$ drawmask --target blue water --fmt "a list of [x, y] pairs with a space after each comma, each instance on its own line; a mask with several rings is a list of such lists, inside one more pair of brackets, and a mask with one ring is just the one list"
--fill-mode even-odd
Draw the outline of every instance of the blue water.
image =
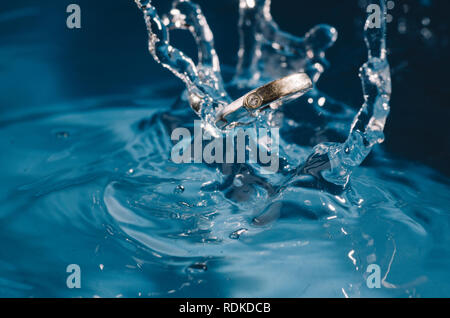
[[[355, 297], [395, 296], [408, 297], [450, 296], [450, 246], [449, 179], [429, 168], [394, 158], [379, 147], [367, 163], [355, 170], [349, 190], [335, 194], [299, 183], [289, 185], [275, 204], [268, 200], [265, 186], [229, 183], [219, 169], [201, 164], [173, 164], [168, 156], [171, 145], [167, 131], [177, 120], [176, 111], [167, 112], [176, 102], [173, 93], [154, 87], [144, 96], [121, 96], [77, 101], [59, 106], [50, 113], [21, 114], [1, 122], [0, 141], [8, 147], [7, 156], [1, 156], [0, 174], [2, 179], [0, 226], [0, 295], [10, 297], [96, 297], [195, 297], [199, 296], [268, 297], [304, 297], [308, 296]], [[368, 264], [378, 264], [382, 270], [383, 286], [379, 289], [369, 289], [366, 284]], [[77, 264], [81, 267], [82, 289], [67, 289], [67, 264]]]
[[[352, 119], [362, 100], [356, 69], [368, 59], [362, 36], [363, 16], [357, 6], [310, 3], [311, 12], [322, 12], [325, 22], [339, 18], [345, 26], [337, 28], [342, 36], [335, 44], [344, 47], [327, 55], [333, 66], [324, 73], [324, 90], [354, 106], [339, 109], [328, 96], [324, 109], [307, 101], [320, 96], [317, 90], [293, 103], [283, 106], [282, 151], [287, 160], [281, 161], [282, 173], [263, 177], [246, 165], [175, 164], [170, 159], [171, 143], [170, 134], [175, 127], [190, 127], [198, 117], [180, 96], [182, 90], [174, 78], [162, 72], [146, 51], [146, 33], [141, 14], [134, 3], [109, 2], [108, 16], [104, 16], [105, 3], [81, 1], [84, 28], [78, 32], [54, 25], [63, 22], [64, 5], [44, 4], [39, 8], [29, 1], [19, 4], [5, 3], [0, 12], [0, 142], [3, 150], [0, 158], [0, 297], [450, 297], [450, 180], [446, 171], [446, 131], [445, 76], [440, 74], [445, 38], [439, 12], [447, 12], [434, 6], [430, 13], [416, 3], [407, 11], [397, 3], [394, 21], [399, 30], [392, 38], [389, 48], [393, 79], [392, 122], [386, 129], [386, 143], [375, 146], [362, 165], [354, 167], [349, 184], [344, 188], [304, 175], [289, 178], [297, 166], [305, 162], [315, 145], [324, 142], [343, 142], [348, 135]], [[227, 4], [210, 13], [217, 21], [216, 44], [228, 51], [221, 69], [228, 85], [236, 69], [229, 70], [223, 65], [237, 62], [229, 57], [238, 49], [231, 44], [228, 16], [238, 8]], [[66, 284], [68, 264], [77, 264], [81, 269], [81, 289], [69, 289]], [[381, 288], [368, 288], [366, 268], [373, 263], [381, 268]], [[298, 18], [280, 4], [278, 19], [298, 31]], [[306, 27], [320, 23], [314, 14], [301, 15]], [[425, 13], [432, 18], [430, 27], [421, 24]], [[419, 58], [406, 56], [417, 49]], [[434, 32], [432, 37], [425, 37], [424, 29]]]

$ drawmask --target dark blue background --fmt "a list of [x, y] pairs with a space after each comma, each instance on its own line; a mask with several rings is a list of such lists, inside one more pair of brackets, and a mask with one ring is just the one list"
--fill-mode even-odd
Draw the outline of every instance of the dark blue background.
[[[80, 98], [116, 94], [131, 94], [151, 83], [167, 80], [168, 85], [178, 85], [182, 91], [179, 81], [153, 61], [147, 50], [147, 35], [142, 15], [132, 0], [66, 0], [42, 1], [23, 0], [19, 1], [3, 1], [0, 5], [0, 115], [4, 118], [21, 109], [37, 111], [41, 108], [76, 100]], [[450, 7], [448, 0], [401, 0], [397, 0], [395, 8], [390, 12], [393, 16], [393, 22], [389, 24], [388, 35], [389, 59], [392, 67], [393, 91], [390, 116], [386, 128], [386, 147], [391, 153], [430, 165], [449, 175], [450, 146], [448, 77], [449, 71], [448, 14]], [[335, 46], [327, 52], [331, 67], [319, 81], [319, 87], [330, 95], [356, 106], [362, 103], [361, 86], [357, 75], [359, 66], [366, 60], [366, 51], [362, 38], [362, 25], [364, 14], [355, 1], [316, 0], [312, 1], [273, 0], [272, 9], [273, 16], [283, 29], [300, 36], [317, 23], [327, 23], [336, 27], [340, 34]], [[215, 35], [216, 48], [222, 63], [231, 66], [235, 65], [238, 42], [237, 22], [238, 16], [238, 0], [198, 0]], [[66, 6], [71, 3], [80, 4], [82, 11], [82, 30], [69, 30], [66, 26]], [[188, 34], [175, 34], [176, 43], [193, 53], [192, 40]], [[422, 17], [432, 18], [429, 27], [434, 36], [426, 40], [422, 34]], [[405, 18], [409, 29], [405, 35], [397, 31], [398, 22]], [[170, 0], [155, 1], [155, 5], [163, 12], [169, 7]], [[409, 13], [404, 13], [403, 4], [409, 4]]]

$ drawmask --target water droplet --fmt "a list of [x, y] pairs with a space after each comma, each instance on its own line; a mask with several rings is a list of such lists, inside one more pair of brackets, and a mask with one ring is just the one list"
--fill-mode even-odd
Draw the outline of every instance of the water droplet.
[[318, 101], [318, 105], [322, 107], [325, 103], [326, 101], [325, 97], [320, 97]]
[[387, 23], [391, 23], [393, 20], [393, 16], [391, 14], [387, 14], [386, 17], [386, 21]]
[[395, 6], [395, 2], [393, 1], [388, 1], [387, 4], [387, 8], [388, 10], [392, 10]]
[[422, 27], [421, 34], [425, 40], [428, 40], [432, 38], [433, 34], [428, 28], [423, 28]]
[[402, 34], [406, 33], [407, 31], [407, 26], [406, 21], [402, 19], [402, 20], [399, 21], [398, 26], [398, 32]]
[[429, 17], [424, 17], [422, 20], [422, 25], [427, 26], [429, 25], [431, 21]]

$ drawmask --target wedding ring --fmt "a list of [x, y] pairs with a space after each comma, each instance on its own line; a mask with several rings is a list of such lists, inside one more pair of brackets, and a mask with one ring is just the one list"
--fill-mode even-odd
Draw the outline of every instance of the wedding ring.
[[[249, 92], [226, 106], [217, 113], [216, 118], [216, 125], [220, 128], [225, 128], [226, 126], [233, 125], [245, 124], [254, 117], [255, 111], [261, 110], [273, 104], [280, 104], [283, 102], [297, 98], [304, 94], [312, 88], [312, 81], [306, 73], [295, 73], [273, 81]], [[244, 117], [248, 117], [246, 121]]]

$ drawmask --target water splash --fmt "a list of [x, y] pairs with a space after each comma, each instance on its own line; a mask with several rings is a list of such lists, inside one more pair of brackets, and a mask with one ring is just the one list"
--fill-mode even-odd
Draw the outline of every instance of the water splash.
[[[212, 111], [220, 105], [225, 105], [232, 102], [224, 88], [224, 84], [220, 71], [220, 63], [214, 47], [213, 35], [199, 6], [189, 1], [179, 0], [174, 1], [170, 13], [160, 18], [150, 0], [134, 0], [143, 13], [149, 35], [148, 47], [153, 58], [164, 67], [168, 69], [185, 83], [187, 90], [187, 98], [193, 110], [205, 120], [212, 118]], [[198, 61], [196, 65], [192, 59], [180, 50], [170, 44], [169, 31], [175, 29], [186, 29], [191, 32], [196, 42], [198, 50]]]
[[[438, 172], [408, 161], [393, 159], [380, 148], [369, 165], [353, 169], [380, 139], [386, 113], [382, 103], [390, 98], [382, 30], [366, 30], [370, 58], [361, 71], [366, 100], [356, 117], [352, 108], [336, 100], [337, 111], [329, 106], [330, 98], [316, 89], [304, 98], [283, 106], [279, 112], [271, 112], [256, 123], [281, 126], [280, 173], [264, 177], [258, 171], [258, 165], [242, 164], [225, 165], [175, 164], [168, 158], [172, 144], [168, 136], [173, 128], [191, 125], [198, 115], [208, 123], [207, 113], [228, 102], [214, 83], [222, 84], [229, 93], [235, 84], [224, 84], [219, 73], [211, 77], [201, 75], [203, 66], [170, 47], [170, 39], [163, 34], [178, 26], [202, 33], [185, 13], [196, 7], [185, 1], [177, 4], [189, 7], [171, 15], [185, 14], [183, 19], [156, 17], [149, 7], [144, 8], [156, 36], [150, 46], [158, 59], [193, 88], [178, 100], [171, 83], [154, 82], [129, 95], [86, 98], [27, 112], [18, 117], [1, 120], [0, 139], [8, 148], [8, 155], [1, 157], [0, 174], [5, 182], [1, 192], [0, 237], [3, 243], [0, 258], [0, 294], [8, 297], [113, 296], [136, 297], [318, 297], [393, 297], [441, 297], [450, 294], [449, 267], [450, 253], [449, 179]], [[80, 264], [83, 269], [83, 289], [69, 290], [64, 283], [67, 277], [64, 270], [69, 262]], [[374, 263], [381, 266], [383, 289], [366, 288], [367, 266]], [[189, 97], [204, 96], [196, 113], [187, 105]], [[260, 79], [276, 77], [277, 68], [263, 67]], [[276, 60], [281, 52], [268, 48], [266, 58]], [[344, 184], [351, 171], [351, 184], [342, 190]], [[219, 70], [209, 58], [209, 70]], [[347, 156], [345, 145], [354, 146]]]
[[315, 148], [316, 153], [321, 153], [326, 152], [330, 160], [331, 169], [323, 172], [323, 176], [329, 181], [338, 184], [346, 185], [353, 169], [361, 164], [370, 152], [373, 146], [384, 141], [384, 136], [383, 131], [390, 108], [391, 83], [390, 68], [387, 60], [385, 36], [386, 32], [386, 8], [385, 1], [378, 1], [382, 12], [380, 28], [371, 28], [369, 17], [366, 21], [364, 29], [365, 35], [365, 40], [368, 50], [368, 61], [361, 67], [359, 76], [362, 82], [364, 98], [365, 102], [354, 119], [351, 128], [350, 133], [347, 139], [343, 144], [319, 145]]
[[[214, 113], [231, 101], [220, 73], [220, 63], [214, 48], [213, 35], [199, 6], [188, 0], [175, 0], [169, 14], [160, 19], [151, 1], [134, 0], [143, 12], [149, 34], [149, 49], [156, 61], [170, 70], [186, 84], [188, 99], [191, 106], [207, 125], [214, 126]], [[315, 84], [329, 64], [325, 58], [325, 52], [337, 39], [337, 29], [327, 25], [314, 26], [302, 39], [282, 31], [273, 20], [270, 11], [271, 0], [261, 0], [251, 1], [241, 0], [239, 11], [240, 48], [238, 54], [239, 60], [235, 76], [229, 87], [247, 87], [252, 88], [266, 82], [291, 73], [302, 71], [308, 73]], [[292, 171], [296, 174], [310, 174], [335, 184], [343, 186], [347, 185], [352, 169], [360, 164], [367, 156], [374, 145], [383, 141], [383, 130], [389, 111], [389, 100], [391, 91], [389, 66], [386, 56], [385, 38], [386, 18], [386, 6], [384, 0], [371, 1], [378, 4], [382, 10], [380, 28], [370, 28], [369, 16], [365, 26], [365, 39], [368, 50], [368, 61], [361, 67], [360, 76], [362, 81], [365, 102], [354, 118], [348, 137], [344, 143], [318, 143], [306, 161]], [[316, 89], [308, 96], [316, 98], [320, 107], [315, 109], [316, 117], [321, 116], [327, 118], [323, 128], [336, 131], [343, 130], [343, 122], [349, 119], [352, 112], [352, 108], [331, 98], [326, 98]], [[194, 37], [198, 50], [198, 63], [195, 65], [192, 59], [170, 44], [168, 32], [172, 29], [188, 29]], [[286, 120], [278, 118], [271, 113], [264, 112], [258, 116], [260, 125], [286, 125]], [[324, 108], [325, 100], [328, 100], [328, 105]]]
[[240, 18], [239, 23], [240, 47], [238, 53], [239, 60], [234, 82], [241, 87], [255, 87], [273, 79], [285, 76], [295, 71], [300, 72], [306, 72], [314, 82], [318, 81], [321, 75], [329, 64], [325, 58], [325, 51], [334, 44], [337, 39], [337, 30], [333, 27], [324, 24], [318, 25], [309, 30], [304, 37], [298, 37], [282, 31], [273, 19], [270, 12], [271, 0], [258, 0], [254, 1], [240, 0], [239, 7]]

